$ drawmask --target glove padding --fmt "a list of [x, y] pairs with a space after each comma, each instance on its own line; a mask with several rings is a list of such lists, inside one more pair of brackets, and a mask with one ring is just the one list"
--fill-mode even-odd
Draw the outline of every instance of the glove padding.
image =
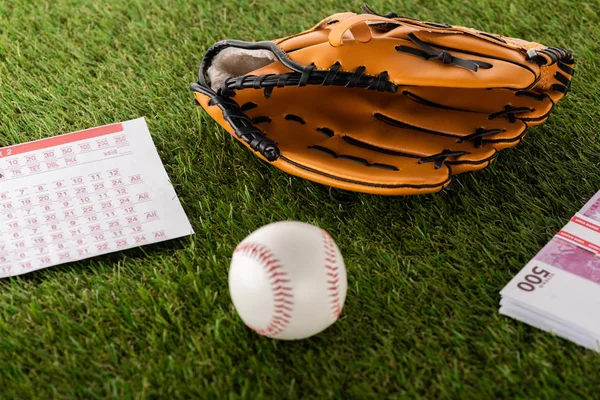
[[197, 102], [226, 129], [258, 155], [284, 171], [327, 185], [351, 191], [389, 195], [403, 195], [436, 192], [447, 186], [454, 174], [481, 169], [491, 164], [500, 150], [517, 145], [530, 127], [545, 122], [555, 105], [569, 89], [573, 71], [573, 57], [570, 51], [460, 27], [425, 22], [392, 14], [380, 17], [365, 7], [366, 14], [342, 13], [327, 18], [310, 30], [272, 42], [221, 41], [206, 53], [200, 69], [198, 82], [192, 85]]

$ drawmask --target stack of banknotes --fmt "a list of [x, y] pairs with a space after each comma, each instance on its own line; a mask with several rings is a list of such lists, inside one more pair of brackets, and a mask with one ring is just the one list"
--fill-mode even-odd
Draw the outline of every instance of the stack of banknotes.
[[600, 352], [600, 192], [598, 192], [550, 241], [520, 272], [501, 292], [500, 313], [516, 319], [535, 327], [555, 334], [580, 345]]

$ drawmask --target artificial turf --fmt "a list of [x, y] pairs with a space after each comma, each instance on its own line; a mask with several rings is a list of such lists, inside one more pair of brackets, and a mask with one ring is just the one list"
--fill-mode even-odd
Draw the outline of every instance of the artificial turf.
[[[362, 2], [333, 0], [275, 1], [190, 0], [166, 1], [0, 0], [0, 147], [113, 122], [145, 116], [165, 166], [197, 233], [192, 237], [53, 268], [0, 281], [0, 398], [420, 398], [591, 398], [599, 395], [600, 383], [600, 355], [498, 314], [499, 291], [600, 186], [600, 146], [598, 139], [600, 116], [600, 1], [494, 1], [371, 1], [371, 7], [381, 12], [391, 11], [425, 20], [467, 26], [574, 50], [577, 71], [570, 91], [546, 124], [534, 128], [519, 147], [503, 152], [496, 164], [484, 171], [458, 176], [450, 192], [427, 196], [398, 198], [356, 195], [348, 207], [332, 202], [325, 187], [282, 173], [257, 159], [194, 105], [187, 85], [194, 80], [204, 50], [220, 39], [265, 40], [285, 36], [310, 27], [334, 12], [358, 11]], [[227, 272], [232, 250], [248, 233], [267, 223], [290, 218], [315, 224], [330, 231], [344, 254], [349, 276], [349, 291], [341, 319], [327, 331], [306, 341], [282, 342], [262, 338], [245, 327], [235, 313], [227, 291]]]

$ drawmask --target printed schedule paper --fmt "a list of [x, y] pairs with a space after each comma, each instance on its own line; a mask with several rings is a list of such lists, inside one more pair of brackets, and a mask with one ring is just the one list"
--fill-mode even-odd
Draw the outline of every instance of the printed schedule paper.
[[189, 235], [194, 233], [159, 157], [144, 118], [122, 122], [8, 147], [0, 148], [0, 278], [17, 275], [64, 263]]

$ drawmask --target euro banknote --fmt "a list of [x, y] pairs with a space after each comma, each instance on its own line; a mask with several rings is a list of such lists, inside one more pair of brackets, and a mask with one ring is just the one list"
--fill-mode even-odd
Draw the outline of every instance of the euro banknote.
[[600, 352], [600, 192], [598, 192], [534, 257], [509, 283], [501, 292], [500, 313], [572, 341], [583, 346]]

